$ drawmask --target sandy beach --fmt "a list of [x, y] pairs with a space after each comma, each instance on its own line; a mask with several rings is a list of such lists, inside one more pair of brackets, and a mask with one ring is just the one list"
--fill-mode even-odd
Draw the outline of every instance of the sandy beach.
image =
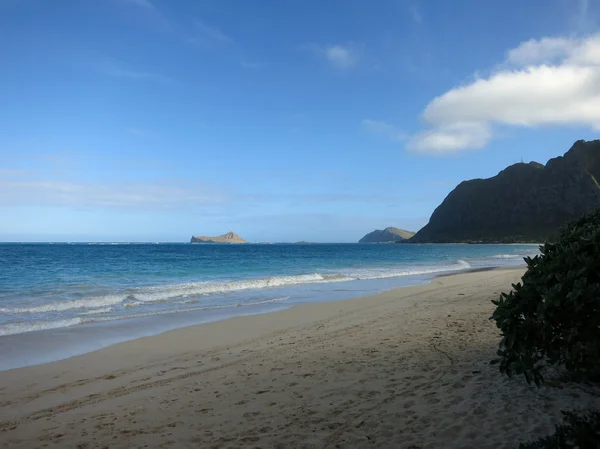
[[552, 432], [562, 409], [583, 408], [598, 401], [597, 393], [569, 385], [530, 386], [521, 378], [511, 380], [500, 375], [496, 366], [490, 366], [499, 338], [494, 322], [488, 321], [494, 306], [489, 302], [522, 276], [523, 267], [476, 272], [440, 277], [426, 285], [398, 289], [374, 296], [336, 302], [302, 305], [284, 311], [194, 326], [124, 343], [62, 361], [0, 373], [0, 446], [10, 448], [64, 447], [91, 448], [194, 447], [205, 448], [509, 448]]

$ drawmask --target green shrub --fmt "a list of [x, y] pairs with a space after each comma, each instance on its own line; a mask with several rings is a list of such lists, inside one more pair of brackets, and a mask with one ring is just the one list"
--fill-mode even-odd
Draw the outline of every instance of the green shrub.
[[543, 380], [542, 369], [549, 364], [561, 365], [580, 380], [600, 380], [600, 208], [585, 215], [562, 229], [556, 243], [547, 243], [540, 247], [541, 254], [525, 260], [528, 268], [520, 283], [514, 284], [511, 293], [502, 293], [499, 300], [493, 302], [497, 307], [491, 318], [501, 331], [502, 337], [497, 354], [501, 372], [511, 376], [515, 374], [524, 374], [528, 382], [534, 381], [538, 386]]
[[562, 425], [556, 426], [556, 431], [554, 435], [543, 438], [536, 441], [519, 445], [519, 449], [600, 449], [600, 413], [594, 410], [586, 415], [582, 415], [571, 412], [562, 412], [564, 417]]

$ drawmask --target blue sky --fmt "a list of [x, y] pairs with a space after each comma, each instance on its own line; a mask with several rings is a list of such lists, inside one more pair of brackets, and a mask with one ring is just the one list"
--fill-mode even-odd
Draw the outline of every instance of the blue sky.
[[372, 229], [395, 226], [417, 231], [449, 192], [463, 179], [492, 176], [509, 164], [522, 160], [544, 162], [567, 151], [576, 139], [595, 139], [600, 129], [600, 38], [597, 33], [600, 4], [591, 1], [563, 0], [437, 0], [240, 1], [94, 0], [0, 0], [0, 214], [0, 241], [187, 241], [192, 234], [216, 235], [232, 230], [252, 241], [356, 241]]

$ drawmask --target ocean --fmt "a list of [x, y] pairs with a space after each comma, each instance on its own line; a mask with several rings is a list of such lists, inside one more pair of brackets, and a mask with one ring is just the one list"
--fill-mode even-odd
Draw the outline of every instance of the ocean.
[[268, 244], [224, 245], [214, 244], [38, 243], [32, 244], [0, 243], [0, 370], [48, 362], [95, 350], [108, 345], [189, 325], [279, 310], [301, 303], [340, 300], [374, 294], [397, 287], [426, 283], [439, 274], [478, 268], [523, 264], [523, 257], [538, 254], [537, 245], [379, 244]]

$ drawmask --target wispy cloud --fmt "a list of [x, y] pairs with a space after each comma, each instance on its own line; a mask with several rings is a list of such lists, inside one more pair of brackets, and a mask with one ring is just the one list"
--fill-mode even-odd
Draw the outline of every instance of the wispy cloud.
[[152, 182], [99, 183], [75, 181], [65, 181], [54, 179], [29, 179], [24, 177], [6, 176], [0, 175], [0, 206], [20, 205], [57, 206], [80, 208], [111, 208], [131, 210], [186, 209], [202, 206], [219, 205], [228, 201], [228, 196], [200, 183], [194, 185], [178, 181], [163, 180]]
[[178, 24], [170, 19], [152, 0], [121, 0], [125, 5], [132, 7], [129, 9], [139, 11], [139, 15], [144, 17], [152, 26], [154, 28], [163, 32], [178, 33], [180, 28]]
[[311, 51], [328, 62], [329, 65], [340, 70], [346, 70], [355, 67], [361, 60], [364, 49], [364, 44], [354, 43], [350, 43], [346, 44], [319, 45], [311, 44], [301, 46], [301, 49], [305, 49]]
[[140, 7], [154, 10], [156, 9], [153, 3], [149, 0], [123, 0], [126, 2]]
[[589, 0], [580, 0], [572, 2], [577, 5], [577, 7], [572, 17], [573, 27], [575, 32], [579, 34], [584, 34], [592, 32], [597, 29], [596, 22], [593, 18], [593, 14], [590, 10]]
[[194, 44], [206, 47], [212, 47], [216, 45], [232, 45], [236, 43], [233, 38], [223, 32], [219, 27], [211, 25], [199, 19], [197, 19], [194, 24], [193, 37], [188, 40]]
[[407, 134], [395, 125], [386, 122], [369, 119], [364, 119], [361, 123], [362, 127], [372, 133], [380, 135], [395, 141], [402, 141], [407, 138]]
[[328, 61], [335, 67], [341, 69], [347, 69], [352, 67], [357, 64], [360, 58], [360, 52], [357, 48], [353, 48], [349, 46], [337, 45], [333, 45], [323, 49], [325, 55]]
[[169, 81], [169, 78], [162, 74], [154, 72], [135, 69], [118, 64], [112, 61], [106, 62], [101, 65], [101, 71], [105, 74], [112, 77], [140, 81], [160, 81], [162, 82]]
[[422, 25], [423, 23], [423, 17], [421, 12], [417, 5], [412, 5], [409, 7], [409, 11], [412, 19], [417, 25]]
[[183, 41], [201, 47], [208, 49], [212, 49], [221, 46], [232, 46], [236, 44], [234, 38], [227, 34], [219, 27], [215, 25], [198, 18], [183, 21], [174, 19], [165, 14], [163, 10], [150, 0], [121, 0], [125, 2], [136, 6], [143, 10], [151, 12], [157, 26], [164, 30], [167, 30]]
[[211, 207], [225, 204], [230, 201], [230, 194], [227, 186], [218, 186], [195, 180], [189, 180], [169, 173], [172, 168], [168, 162], [141, 158], [130, 159], [123, 157], [116, 159], [97, 153], [84, 156], [79, 152], [74, 153], [20, 154], [10, 161], [10, 165], [0, 171], [0, 206], [59, 206], [73, 208], [112, 208], [130, 210], [192, 210], [199, 207]]
[[409, 141], [408, 149], [417, 152], [439, 154], [455, 153], [463, 150], [483, 148], [496, 136], [494, 125], [528, 127], [578, 125], [600, 130], [600, 34], [580, 38], [555, 37], [529, 40], [508, 51], [504, 65], [487, 77], [478, 78], [468, 84], [456, 87], [432, 100], [425, 109], [422, 116], [430, 129], [416, 135]]
[[238, 196], [238, 199], [246, 201], [256, 201], [262, 203], [283, 203], [296, 204], [307, 203], [312, 205], [333, 203], [334, 204], [346, 203], [361, 204], [386, 203], [404, 200], [407, 196], [404, 194], [394, 194], [388, 191], [380, 193], [372, 193], [364, 194], [353, 192], [321, 193], [293, 193], [277, 194], [279, 193], [266, 194], [262, 193], [258, 194], [248, 194]]

